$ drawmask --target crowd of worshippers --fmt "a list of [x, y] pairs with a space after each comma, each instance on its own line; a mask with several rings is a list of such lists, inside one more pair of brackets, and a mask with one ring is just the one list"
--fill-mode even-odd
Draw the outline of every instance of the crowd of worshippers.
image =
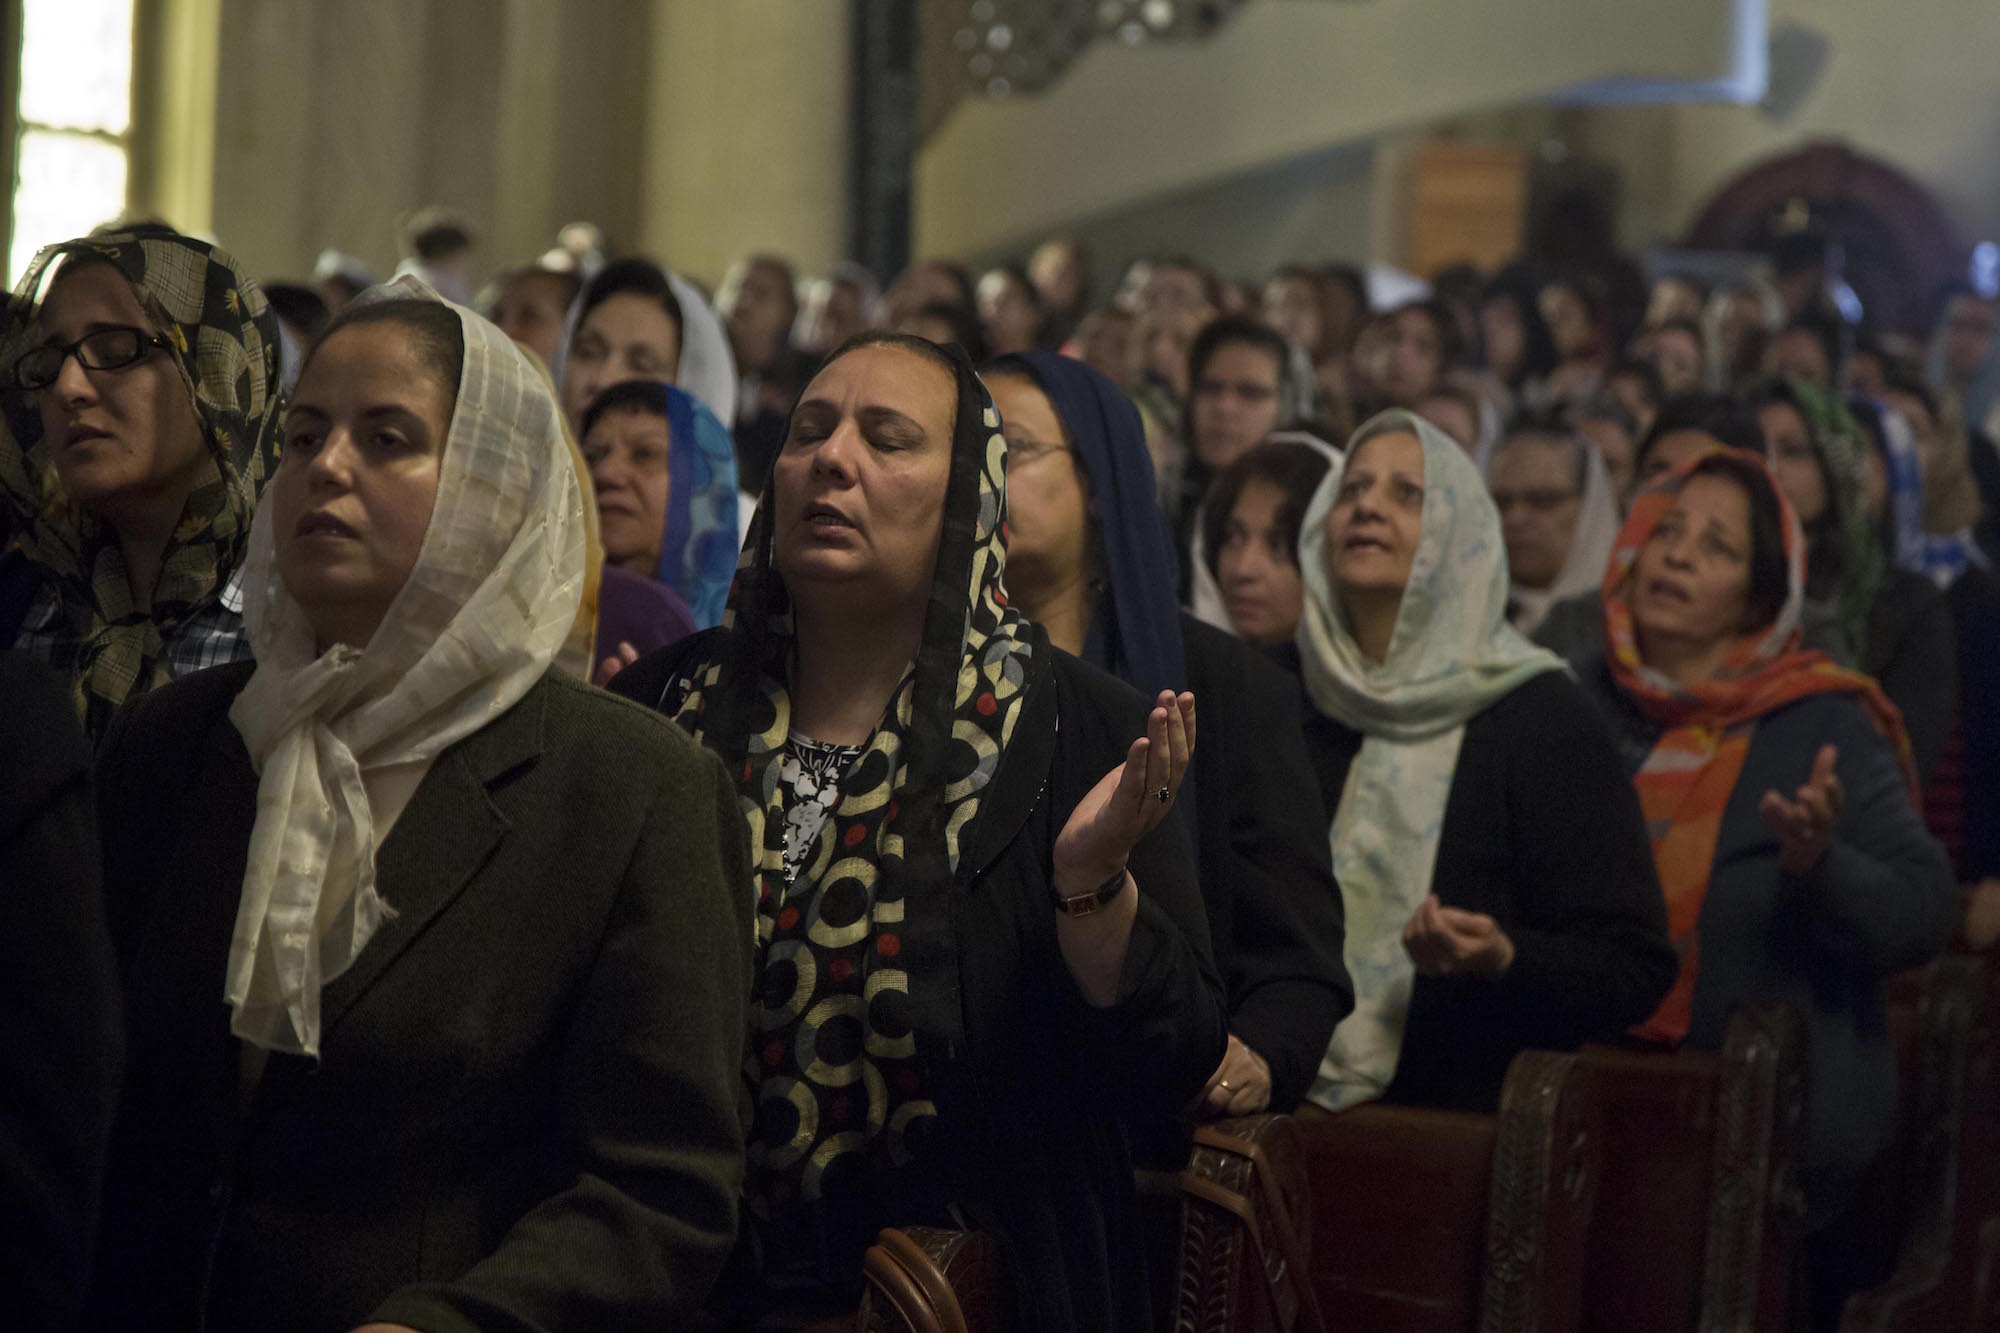
[[1, 1269], [17, 1326], [166, 1330], [737, 1327], [783, 1310], [851, 1307], [864, 1251], [884, 1225], [977, 1228], [1000, 1240], [1017, 1328], [1142, 1331], [1157, 1323], [1132, 1169], [1183, 1165], [1195, 1123], [1262, 1112], [1331, 1116], [1370, 1101], [1491, 1111], [1511, 1058], [1529, 1048], [1716, 1049], [1735, 1006], [1790, 1000], [1809, 1031], [1802, 1174], [1812, 1309], [1835, 1310], [1873, 1233], [1855, 1202], [1898, 1114], [1883, 978], [2000, 931], [2000, 602], [1992, 576], [2000, 358], [1993, 300], [1946, 293], [1930, 349], [1848, 327], [1797, 269], [1716, 292], [1674, 277], [1630, 293], [1613, 272], [1441, 274], [1428, 296], [1378, 310], [1355, 270], [1287, 266], [1254, 291], [1177, 257], [1136, 262], [1099, 305], [1080, 248], [1051, 242], [1022, 270], [919, 262], [886, 288], [852, 264], [803, 281], [781, 258], [751, 257], [715, 293], [582, 230], [475, 294], [464, 229], [436, 223], [385, 285], [333, 254], [314, 284], [262, 284], [214, 244], [136, 222], [45, 249], [8, 307], [0, 471], [0, 1079]]

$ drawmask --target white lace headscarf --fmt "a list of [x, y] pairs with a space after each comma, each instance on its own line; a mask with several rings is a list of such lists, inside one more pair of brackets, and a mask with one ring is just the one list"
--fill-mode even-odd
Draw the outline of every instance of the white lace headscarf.
[[[321, 988], [349, 968], [392, 909], [377, 889], [375, 822], [364, 778], [371, 770], [426, 762], [504, 713], [547, 673], [577, 618], [585, 574], [585, 507], [554, 399], [541, 372], [495, 326], [455, 305], [465, 342], [463, 371], [442, 457], [436, 502], [416, 565], [365, 649], [338, 645], [320, 654], [305, 613], [278, 576], [269, 496], [256, 514], [245, 572], [245, 624], [258, 667], [230, 711], [259, 775], [257, 810], [224, 991], [235, 1035], [264, 1049], [318, 1055]], [[410, 278], [365, 292], [357, 301], [442, 298]]]

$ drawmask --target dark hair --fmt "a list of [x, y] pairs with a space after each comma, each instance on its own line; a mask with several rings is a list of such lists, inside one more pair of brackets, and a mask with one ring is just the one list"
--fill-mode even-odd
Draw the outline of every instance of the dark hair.
[[751, 271], [760, 267], [774, 271], [780, 278], [795, 319], [798, 307], [796, 272], [790, 262], [782, 256], [767, 252], [758, 252], [745, 257], [742, 263], [742, 271], [746, 276]]
[[1639, 433], [1637, 420], [1622, 402], [1608, 392], [1600, 392], [1587, 399], [1570, 403], [1564, 410], [1564, 418], [1572, 429], [1592, 421], [1606, 421], [1615, 425], [1636, 445]]
[[1639, 444], [1634, 461], [1635, 474], [1643, 472], [1646, 459], [1658, 442], [1668, 434], [1684, 431], [1703, 432], [1727, 447], [1754, 454], [1761, 458], [1765, 452], [1761, 428], [1755, 417], [1736, 400], [1725, 395], [1692, 393], [1672, 398], [1663, 403], [1644, 439]]
[[421, 209], [410, 218], [405, 228], [404, 241], [406, 249], [419, 260], [433, 262], [470, 249], [475, 242], [473, 231], [463, 218], [448, 209], [433, 206]]
[[578, 433], [579, 442], [588, 435], [598, 421], [609, 413], [623, 409], [642, 411], [661, 418], [669, 417], [670, 405], [668, 386], [659, 381], [639, 379], [616, 382], [598, 393], [583, 412]]
[[540, 279], [554, 282], [562, 290], [561, 303], [565, 309], [574, 302], [582, 286], [581, 278], [577, 274], [550, 268], [537, 264], [514, 269], [502, 275], [498, 281], [496, 290], [504, 290], [507, 285], [523, 279]]
[[1456, 319], [1447, 304], [1439, 298], [1431, 297], [1408, 301], [1390, 310], [1384, 318], [1393, 321], [1410, 312], [1418, 312], [1430, 319], [1437, 333], [1439, 352], [1439, 371], [1440, 375], [1458, 365], [1464, 350]]
[[594, 309], [613, 295], [634, 294], [655, 299], [667, 313], [675, 328], [677, 342], [684, 343], [685, 329], [682, 308], [665, 271], [652, 261], [637, 257], [628, 257], [608, 263], [584, 288], [575, 325], [579, 329]]
[[1206, 547], [1205, 558], [1210, 574], [1216, 574], [1226, 526], [1243, 489], [1255, 480], [1276, 486], [1285, 497], [1276, 519], [1285, 536], [1285, 549], [1293, 553], [1294, 561], [1304, 512], [1332, 465], [1328, 457], [1312, 446], [1296, 442], [1270, 441], [1252, 447], [1217, 475], [1203, 500], [1203, 537]]
[[303, 359], [300, 373], [302, 378], [320, 348], [342, 329], [365, 324], [394, 323], [408, 330], [422, 363], [450, 390], [454, 403], [464, 374], [465, 335], [457, 311], [442, 302], [400, 297], [346, 306], [330, 320]]
[[1552, 336], [1539, 310], [1533, 278], [1523, 265], [1511, 265], [1494, 276], [1482, 294], [1481, 307], [1504, 301], [1514, 306], [1523, 329], [1523, 350], [1521, 367], [1508, 387], [1514, 388], [1529, 379], [1544, 379], [1555, 367], [1558, 360]]
[[952, 432], [956, 434], [957, 392], [959, 381], [960, 367], [944, 349], [934, 342], [917, 335], [882, 329], [868, 329], [855, 334], [830, 352], [819, 362], [808, 381], [851, 352], [871, 347], [891, 347], [917, 355], [944, 371], [954, 385]]
[[1809, 523], [1801, 522], [1808, 543], [1807, 590], [1817, 598], [1829, 598], [1838, 589], [1846, 573], [1845, 526], [1845, 499], [1835, 482], [1824, 441], [1818, 437], [1814, 417], [1788, 380], [1774, 379], [1759, 383], [1746, 397], [1745, 406], [1754, 414], [1769, 406], [1787, 406], [1799, 417], [1814, 451], [1815, 462], [1825, 500], [1821, 513]]
[[1355, 298], [1358, 314], [1364, 317], [1370, 313], [1370, 300], [1366, 278], [1357, 266], [1344, 263], [1332, 263], [1321, 266], [1318, 271], [1321, 278], [1330, 286], [1345, 286]]
[[1820, 345], [1827, 364], [1830, 380], [1837, 381], [1845, 358], [1845, 339], [1844, 328], [1833, 320], [1808, 313], [1794, 319], [1775, 335], [1773, 341], [1788, 334], [1803, 333], [1815, 339]]
[[1751, 549], [1745, 632], [1765, 628], [1775, 621], [1790, 597], [1789, 567], [1784, 548], [1784, 527], [1779, 500], [1769, 473], [1759, 463], [1728, 452], [1709, 456], [1694, 467], [1689, 476], [1716, 476], [1738, 484], [1749, 499]]
[[1202, 328], [1191, 344], [1188, 357], [1188, 391], [1182, 419], [1182, 437], [1193, 457], [1193, 408], [1199, 384], [1209, 362], [1224, 346], [1245, 345], [1264, 351], [1273, 358], [1277, 371], [1281, 427], [1290, 423], [1282, 415], [1292, 395], [1290, 347], [1283, 336], [1257, 319], [1244, 315], [1224, 315], [1213, 319]]
[[1588, 450], [1592, 447], [1577, 434], [1569, 418], [1558, 409], [1546, 411], [1523, 411], [1510, 420], [1492, 454], [1491, 462], [1496, 465], [1500, 455], [1517, 440], [1532, 439], [1569, 448], [1575, 474], [1574, 483], [1579, 497], [1584, 491], [1588, 481]]
[[[976, 365], [987, 357], [987, 348], [983, 325], [973, 307], [949, 302], [930, 302], [916, 311], [913, 318], [938, 320], [948, 324], [952, 331], [951, 341], [961, 347]], [[929, 342], [918, 335], [905, 335], [921, 342]], [[841, 349], [837, 349], [833, 355], [837, 355]]]
[[265, 283], [262, 288], [273, 311], [279, 318], [296, 328], [308, 340], [317, 339], [327, 327], [331, 314], [324, 300], [314, 288], [288, 283]]
[[1666, 395], [1657, 367], [1648, 360], [1632, 358], [1617, 361], [1605, 376], [1605, 384], [1620, 378], [1633, 378], [1639, 380], [1645, 400], [1657, 409], [1663, 406]]
[[1223, 283], [1219, 275], [1211, 268], [1185, 253], [1173, 253], [1156, 256], [1147, 261], [1154, 272], [1160, 269], [1178, 269], [1195, 274], [1202, 284], [1205, 299], [1211, 307], [1220, 310], [1223, 305]]
[[1019, 264], [1009, 262], [991, 266], [981, 274], [980, 282], [995, 273], [1003, 274], [1022, 291], [1031, 304], [1039, 310], [1042, 304], [1040, 295], [1029, 276]]
[[1694, 292], [1699, 302], [1705, 306], [1711, 294], [1708, 284], [1690, 273], [1675, 271], [1658, 273], [1654, 278], [1648, 291], [1653, 290], [1666, 283], [1674, 283], [1688, 288]]
[[1670, 331], [1683, 333], [1693, 339], [1698, 350], [1706, 352], [1706, 340], [1702, 329], [1698, 322], [1691, 318], [1683, 316], [1677, 316], [1654, 325], [1644, 333], [1648, 337]]
[[1886, 361], [1883, 368], [1884, 390], [1888, 392], [1915, 398], [1921, 403], [1932, 420], [1933, 427], [1939, 424], [1939, 407], [1937, 397], [1923, 377], [1912, 368], [1906, 366], [1899, 361]]

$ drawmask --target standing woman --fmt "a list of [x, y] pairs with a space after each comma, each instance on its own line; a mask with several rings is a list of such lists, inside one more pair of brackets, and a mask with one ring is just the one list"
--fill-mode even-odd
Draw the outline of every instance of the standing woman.
[[1752, 454], [1715, 450], [1683, 463], [1637, 498], [1605, 575], [1602, 656], [1574, 662], [1579, 678], [1616, 729], [1646, 816], [1680, 965], [1672, 991], [1635, 1035], [1666, 1045], [1718, 1050], [1729, 1014], [1738, 1004], [1792, 1001], [1807, 1016], [1807, 1081], [1801, 1177], [1816, 1327], [1831, 1327], [1881, 1228], [1856, 1201], [1856, 1190], [1893, 1139], [1898, 1084], [1883, 995], [1883, 979], [1934, 957], [1951, 933], [1958, 898], [1944, 853], [1926, 831], [1913, 800], [1915, 776], [1896, 713], [1873, 682], [1799, 647], [1806, 545], [1797, 518], [1763, 463]]
[[1410, 412], [1388, 411], [1364, 426], [1306, 514], [1299, 562], [1309, 588], [1298, 640], [1310, 699], [1307, 742], [1332, 819], [1333, 866], [1346, 903], [1346, 965], [1356, 987], [1356, 1010], [1337, 1027], [1309, 1096], [1329, 1112], [1375, 1099], [1491, 1111], [1512, 1057], [1527, 1047], [1565, 1049], [1613, 1036], [1654, 1009], [1672, 980], [1674, 963], [1640, 813], [1608, 735], [1554, 655], [1532, 646], [1506, 624], [1508, 580], [1498, 516], [1474, 465], [1453, 441]]
[[29, 602], [15, 633], [0, 625], [0, 639], [50, 664], [66, 679], [87, 732], [100, 737], [120, 704], [177, 676], [246, 657], [239, 576], [259, 492], [275, 465], [280, 399], [279, 332], [263, 295], [224, 252], [164, 228], [150, 227], [69, 241], [38, 254], [11, 301], [5, 352], [8, 394], [0, 453], [0, 528], [14, 530], [24, 560], [14, 567]]
[[1061, 648], [1111, 672], [1147, 694], [1184, 685], [1207, 703], [1192, 779], [1180, 807], [1192, 824], [1214, 955], [1228, 985], [1231, 1039], [1197, 1111], [1208, 1116], [1292, 1111], [1303, 1096], [1335, 1023], [1351, 1008], [1350, 989], [1340, 959], [1341, 907], [1324, 836], [1325, 823], [1302, 744], [1296, 684], [1262, 652], [1180, 610], [1171, 584], [1169, 536], [1153, 502], [1154, 480], [1138, 411], [1116, 385], [1082, 363], [1047, 352], [993, 362], [983, 376], [1002, 415], [1009, 446], [1009, 582], [1014, 604]]
[[576, 619], [584, 573], [584, 502], [553, 400], [532, 363], [493, 326], [409, 283], [357, 299], [309, 356], [286, 420], [284, 457], [255, 525], [246, 577], [246, 620], [256, 659], [179, 680], [119, 715], [98, 761], [107, 904], [126, 994], [128, 1062], [107, 1180], [92, 1326], [110, 1329], [307, 1329], [683, 1327], [704, 1300], [734, 1236], [743, 1147], [738, 1091], [751, 935], [742, 826], [720, 767], [669, 727], [551, 668]]
[[798, 1305], [853, 1306], [863, 1253], [883, 1226], [919, 1223], [989, 1230], [1004, 1242], [1018, 1328], [1135, 1331], [1151, 1327], [1122, 1118], [1183, 1107], [1199, 1095], [1225, 1053], [1224, 1009], [1184, 830], [1167, 817], [1194, 741], [1194, 698], [1160, 691], [1151, 712], [1130, 688], [1058, 651], [1008, 603], [1003, 589], [1006, 444], [991, 402], [962, 353], [886, 332], [852, 339], [819, 370], [795, 410], [722, 627], [641, 660], [614, 679], [616, 691], [660, 708], [722, 757], [752, 830], [758, 939], [748, 1079], [758, 1111], [751, 1141], [745, 1234], [716, 1312], [731, 1320]]

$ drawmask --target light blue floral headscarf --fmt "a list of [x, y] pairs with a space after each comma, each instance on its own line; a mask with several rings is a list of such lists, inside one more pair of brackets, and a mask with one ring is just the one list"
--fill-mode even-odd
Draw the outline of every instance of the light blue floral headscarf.
[[1506, 621], [1510, 582], [1499, 516], [1476, 465], [1454, 441], [1413, 413], [1397, 410], [1379, 414], [1356, 432], [1344, 456], [1350, 469], [1365, 442], [1389, 433], [1412, 433], [1423, 447], [1424, 485], [1419, 542], [1387, 654], [1380, 664], [1369, 661], [1356, 641], [1327, 570], [1325, 529], [1346, 469], [1337, 467], [1324, 480], [1302, 520], [1299, 563], [1306, 593], [1298, 635], [1305, 684], [1317, 709], [1364, 735], [1329, 831], [1335, 869], [1346, 906], [1345, 962], [1356, 984], [1356, 1008], [1336, 1029], [1309, 1096], [1326, 1109], [1340, 1110], [1381, 1096], [1395, 1076], [1415, 973], [1401, 939], [1403, 928], [1429, 894], [1441, 829], [1466, 722], [1534, 676], [1564, 669], [1559, 658], [1522, 638]]
[[686, 600], [698, 628], [710, 628], [720, 623], [740, 551], [738, 511], [740, 500], [732, 435], [715, 414], [690, 392], [666, 385], [670, 439], [668, 510], [657, 577]]

